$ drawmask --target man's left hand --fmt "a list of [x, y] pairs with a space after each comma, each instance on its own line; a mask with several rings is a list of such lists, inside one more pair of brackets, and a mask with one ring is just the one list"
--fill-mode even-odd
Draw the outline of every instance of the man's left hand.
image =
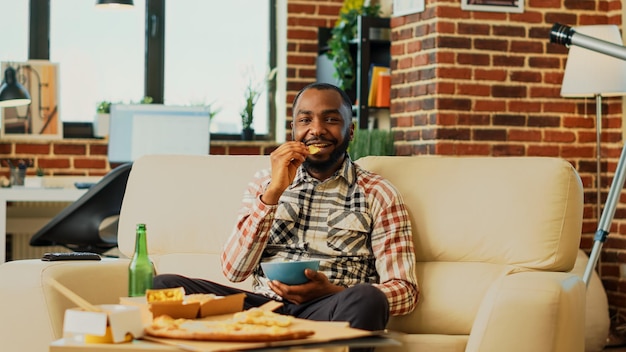
[[301, 304], [320, 297], [342, 291], [345, 287], [338, 286], [331, 283], [323, 273], [309, 269], [305, 269], [305, 275], [310, 281], [304, 284], [298, 285], [287, 285], [275, 280], [269, 282], [269, 286], [273, 291], [284, 299], [296, 304]]

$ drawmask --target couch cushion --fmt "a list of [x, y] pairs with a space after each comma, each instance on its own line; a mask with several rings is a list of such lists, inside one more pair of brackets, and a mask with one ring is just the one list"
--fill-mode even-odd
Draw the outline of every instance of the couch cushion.
[[497, 264], [485, 263], [430, 262], [419, 262], [416, 266], [416, 270], [420, 287], [420, 300], [416, 309], [408, 315], [392, 317], [388, 325], [389, 329], [406, 333], [460, 335], [466, 335], [470, 332], [481, 301], [493, 283], [510, 272], [511, 267]]
[[541, 270], [567, 271], [572, 269], [576, 259], [582, 225], [583, 194], [581, 181], [572, 166], [562, 159], [541, 157], [365, 157], [357, 161], [360, 165], [389, 179], [399, 190], [407, 204], [413, 227], [417, 261], [462, 262], [482, 262], [510, 265]]
[[[119, 250], [127, 256], [132, 256], [135, 239], [135, 227], [137, 223], [146, 223], [149, 254], [155, 262], [158, 272], [176, 272], [218, 280], [222, 278], [219, 266], [219, 254], [226, 239], [232, 231], [246, 186], [258, 170], [270, 167], [268, 156], [224, 156], [210, 155], [204, 156], [150, 155], [140, 158], [134, 162], [129, 178], [120, 213], [118, 233]], [[185, 257], [180, 254], [202, 254], [198, 256]], [[219, 273], [219, 277], [214, 277], [214, 273]], [[170, 187], [173, 182], [177, 187]]]

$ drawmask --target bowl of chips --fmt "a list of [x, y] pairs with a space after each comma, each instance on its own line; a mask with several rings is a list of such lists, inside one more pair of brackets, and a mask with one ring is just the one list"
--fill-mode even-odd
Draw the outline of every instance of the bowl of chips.
[[265, 262], [261, 264], [261, 268], [268, 279], [275, 280], [288, 285], [299, 285], [308, 282], [309, 280], [304, 273], [305, 269], [318, 270], [320, 261], [318, 260], [303, 260], [301, 261]]

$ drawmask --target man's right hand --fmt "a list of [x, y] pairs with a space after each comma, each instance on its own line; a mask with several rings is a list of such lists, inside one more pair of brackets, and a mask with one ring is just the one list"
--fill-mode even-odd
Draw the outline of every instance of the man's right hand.
[[271, 166], [271, 180], [267, 189], [260, 199], [266, 204], [272, 205], [277, 204], [280, 197], [293, 181], [295, 177], [298, 168], [305, 160], [310, 153], [304, 143], [296, 141], [289, 141], [280, 146], [270, 154]]
[[326, 275], [321, 272], [309, 269], [305, 269], [305, 275], [310, 281], [300, 285], [287, 285], [275, 280], [268, 283], [269, 287], [277, 294], [286, 300], [296, 304], [301, 304], [326, 295], [337, 293], [345, 289], [344, 287], [335, 285], [330, 282]]

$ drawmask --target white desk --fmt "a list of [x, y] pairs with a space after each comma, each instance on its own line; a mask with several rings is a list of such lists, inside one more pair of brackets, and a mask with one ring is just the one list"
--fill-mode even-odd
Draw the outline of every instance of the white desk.
[[72, 202], [78, 199], [87, 191], [86, 189], [66, 188], [29, 188], [17, 186], [9, 188], [0, 188], [0, 264], [6, 262], [6, 234], [7, 212], [7, 203], [13, 201], [53, 202], [61, 202], [65, 201]]

